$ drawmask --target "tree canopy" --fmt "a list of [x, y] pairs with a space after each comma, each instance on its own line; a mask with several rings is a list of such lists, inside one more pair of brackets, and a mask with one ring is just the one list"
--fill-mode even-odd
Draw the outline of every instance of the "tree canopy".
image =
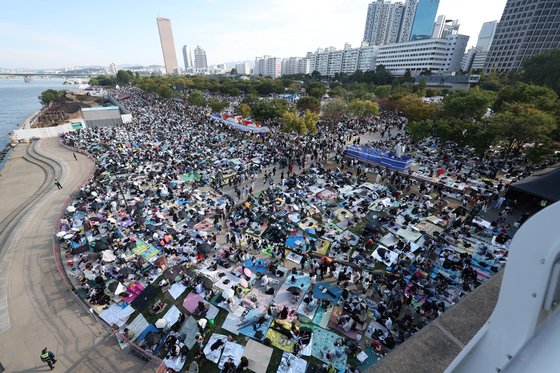
[[60, 100], [65, 96], [66, 92], [65, 90], [57, 90], [49, 89], [44, 91], [43, 91], [39, 97], [38, 96], [39, 100], [43, 106], [48, 106], [50, 103], [55, 102]]
[[560, 96], [560, 49], [554, 49], [534, 56], [526, 61], [523, 66], [524, 70], [522, 74], [522, 78], [525, 82], [547, 86], [556, 92]]
[[206, 100], [202, 93], [199, 91], [195, 91], [188, 96], [188, 101], [191, 105], [196, 106], [202, 107], [206, 105]]
[[320, 101], [316, 97], [310, 96], [304, 96], [306, 97], [302, 97], [297, 101], [296, 105], [297, 109], [301, 112], [306, 112], [304, 111], [309, 110], [316, 113], [319, 113], [321, 109], [321, 105]]
[[330, 125], [335, 125], [339, 123], [346, 115], [348, 111], [348, 106], [345, 101], [339, 99], [335, 99], [327, 102], [323, 105], [321, 113], [321, 117], [324, 121]]
[[349, 103], [348, 108], [349, 112], [356, 116], [360, 122], [367, 117], [369, 117], [377, 115], [379, 111], [379, 104], [375, 102], [368, 100], [355, 100]]

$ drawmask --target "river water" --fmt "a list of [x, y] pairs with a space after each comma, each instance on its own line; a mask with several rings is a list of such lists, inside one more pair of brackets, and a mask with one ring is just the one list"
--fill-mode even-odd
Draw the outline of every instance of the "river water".
[[4, 148], [9, 141], [9, 137], [11, 132], [16, 129], [30, 116], [41, 108], [38, 97], [44, 90], [51, 89], [62, 89], [69, 86], [63, 86], [63, 79], [38, 79], [32, 80], [26, 84], [21, 77], [12, 79], [0, 79], [0, 150]]

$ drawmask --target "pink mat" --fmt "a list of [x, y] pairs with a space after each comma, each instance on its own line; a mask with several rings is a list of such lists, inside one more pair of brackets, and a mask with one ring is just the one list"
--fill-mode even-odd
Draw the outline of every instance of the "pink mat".
[[142, 291], [144, 288], [141, 284], [137, 283], [133, 283], [135, 284], [130, 285], [127, 292], [127, 293], [131, 294], [124, 298], [125, 302], [129, 303], [135, 299]]
[[192, 292], [188, 294], [188, 296], [184, 299], [183, 306], [183, 307], [191, 313], [194, 313], [200, 301], [203, 301], [203, 298], [195, 292]]

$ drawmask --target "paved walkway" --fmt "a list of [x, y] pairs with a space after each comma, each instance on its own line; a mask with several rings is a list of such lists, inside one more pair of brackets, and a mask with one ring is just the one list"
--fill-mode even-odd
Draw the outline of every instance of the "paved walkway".
[[[49, 371], [48, 367], [40, 361], [39, 356], [43, 347], [47, 347], [57, 355], [58, 362], [55, 370], [71, 372], [155, 372], [153, 366], [130, 354], [127, 350], [121, 351], [114, 340], [88, 313], [76, 300], [74, 296], [67, 288], [58, 272], [53, 255], [53, 228], [60, 209], [69, 194], [78, 187], [92, 170], [93, 163], [86, 157], [77, 153], [78, 161], [74, 160], [71, 152], [59, 145], [56, 138], [41, 140], [30, 145], [18, 144], [0, 178], [0, 346], [0, 362], [7, 372], [22, 372]], [[58, 191], [53, 182], [56, 176], [65, 188]]]

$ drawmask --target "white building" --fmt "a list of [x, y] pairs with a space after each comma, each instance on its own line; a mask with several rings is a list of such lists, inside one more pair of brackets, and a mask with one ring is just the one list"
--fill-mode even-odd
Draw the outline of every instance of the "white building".
[[408, 0], [404, 3], [398, 2], [393, 3], [382, 0], [376, 0], [368, 5], [368, 10], [363, 40], [370, 45], [382, 45], [408, 41], [410, 37], [417, 6], [419, 0]]
[[194, 51], [194, 67], [197, 72], [203, 71], [207, 69], [208, 68], [207, 59], [206, 53], [204, 49], [199, 46], [197, 46]]
[[442, 39], [427, 39], [395, 44], [380, 46], [376, 58], [376, 65], [382, 65], [392, 74], [398, 76], [404, 75], [407, 70], [414, 76], [425, 70], [429, 70], [434, 74], [449, 74], [460, 70], [463, 57], [469, 37], [465, 35], [452, 35]]
[[249, 75], [250, 73], [250, 68], [248, 63], [246, 62], [242, 62], [244, 63], [237, 63], [235, 67], [237, 74], [244, 75]]
[[194, 66], [192, 58], [192, 54], [190, 48], [186, 45], [185, 44], [182, 48], [183, 59], [185, 71], [188, 71], [194, 68]]
[[263, 57], [256, 57], [255, 62], [255, 66], [253, 71], [253, 75], [260, 76], [268, 76], [274, 78], [281, 77], [281, 58], [268, 56], [266, 55]]
[[325, 49], [318, 49], [316, 53], [309, 52], [307, 56], [310, 62], [310, 72], [316, 71], [325, 76], [333, 76], [338, 73], [352, 74], [357, 70], [365, 71], [375, 69], [375, 60], [378, 46], [367, 46], [358, 48], [347, 48], [343, 50], [337, 50], [333, 47]]
[[311, 72], [311, 62], [309, 58], [303, 58], [299, 60], [298, 65], [298, 74], [304, 74], [304, 75], [312, 73]]
[[109, 69], [110, 75], [115, 76], [116, 76], [118, 71], [117, 66], [113, 63], [112, 62], [109, 66]]

